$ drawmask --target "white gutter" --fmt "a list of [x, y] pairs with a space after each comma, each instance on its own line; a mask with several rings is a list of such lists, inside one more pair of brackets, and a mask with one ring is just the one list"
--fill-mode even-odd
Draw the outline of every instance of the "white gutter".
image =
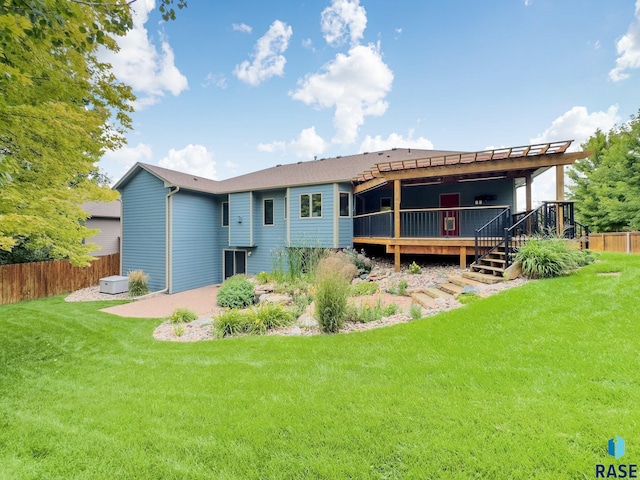
[[171, 197], [180, 191], [180, 186], [174, 186], [175, 190], [173, 190], [166, 195], [167, 202], [166, 205], [166, 239], [165, 270], [166, 274], [165, 285], [165, 289], [155, 293], [163, 293], [168, 291], [170, 295], [172, 292], [172, 242], [172, 206]]

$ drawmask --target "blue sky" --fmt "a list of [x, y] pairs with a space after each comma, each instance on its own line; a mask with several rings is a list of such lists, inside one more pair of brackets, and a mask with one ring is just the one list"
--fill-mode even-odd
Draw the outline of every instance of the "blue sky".
[[[575, 138], [577, 147], [597, 129], [607, 130], [624, 122], [640, 108], [640, 0], [518, 0], [429, 2], [422, 0], [325, 0], [301, 1], [287, 0], [219, 2], [192, 0], [173, 22], [161, 23], [154, 0], [135, 1], [135, 28], [120, 42], [121, 52], [104, 58], [112, 63], [117, 77], [132, 85], [138, 98], [126, 148], [105, 154], [100, 166], [116, 181], [138, 160], [221, 180], [282, 163], [400, 147], [474, 151], [492, 148]], [[534, 200], [553, 199], [553, 175], [545, 175], [534, 181]]]

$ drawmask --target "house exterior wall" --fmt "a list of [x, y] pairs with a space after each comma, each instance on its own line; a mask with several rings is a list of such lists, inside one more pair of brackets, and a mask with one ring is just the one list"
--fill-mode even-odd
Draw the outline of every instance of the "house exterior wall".
[[[286, 227], [285, 210], [284, 205], [286, 192], [285, 188], [280, 190], [275, 190], [254, 192], [253, 201], [254, 249], [250, 249], [251, 256], [247, 258], [247, 273], [251, 274], [255, 274], [261, 271], [271, 271], [273, 268], [274, 259], [278, 252], [283, 252], [286, 245]], [[264, 199], [273, 199], [273, 225], [264, 225]]]
[[162, 181], [145, 170], [141, 170], [125, 185], [120, 190], [123, 205], [122, 216], [122, 230], [121, 275], [127, 275], [129, 271], [141, 270], [150, 276], [148, 286], [151, 291], [166, 289], [166, 196], [169, 192]]
[[[324, 184], [322, 185], [316, 185], [290, 188], [290, 246], [296, 246], [323, 247], [330, 248], [334, 247], [334, 184]], [[301, 194], [315, 194], [318, 193], [322, 194], [322, 217], [317, 217], [301, 218], [300, 213]]]
[[214, 200], [214, 209], [212, 215], [212, 222], [216, 231], [216, 235], [212, 246], [216, 256], [216, 260], [213, 265], [214, 279], [214, 283], [221, 283], [223, 280], [223, 250], [229, 247], [229, 226], [222, 226], [222, 204], [228, 201], [228, 195], [216, 197]]
[[352, 247], [353, 243], [353, 219], [354, 199], [352, 193], [352, 189], [350, 184], [340, 184], [338, 190], [340, 192], [345, 192], [349, 194], [349, 217], [339, 217], [339, 198], [335, 200], [338, 204], [337, 212], [339, 229], [338, 236], [338, 248]]
[[409, 187], [403, 187], [402, 192], [401, 209], [422, 208], [439, 208], [439, 195], [449, 193], [460, 193], [460, 206], [474, 206], [474, 197], [484, 195], [495, 195], [496, 199], [484, 204], [484, 206], [494, 205], [514, 207], [514, 179], [498, 179], [494, 180], [437, 185]]
[[86, 226], [91, 229], [97, 229], [101, 231], [94, 236], [87, 239], [87, 242], [95, 243], [97, 245], [101, 246], [102, 248], [91, 253], [94, 256], [102, 256], [119, 253], [120, 249], [121, 222], [119, 218], [93, 218], [89, 217], [86, 222]]
[[238, 247], [246, 247], [253, 246], [252, 232], [253, 228], [252, 222], [253, 218], [252, 211], [252, 192], [242, 192], [238, 193], [233, 193], [229, 194], [229, 226], [230, 230], [229, 241], [229, 246]]
[[171, 197], [171, 216], [172, 220], [171, 239], [171, 284], [170, 293], [175, 293], [220, 282], [216, 275], [216, 264], [221, 263], [221, 254], [216, 247], [216, 237], [224, 233], [220, 227], [215, 221], [216, 208], [220, 208], [212, 196], [182, 190]]

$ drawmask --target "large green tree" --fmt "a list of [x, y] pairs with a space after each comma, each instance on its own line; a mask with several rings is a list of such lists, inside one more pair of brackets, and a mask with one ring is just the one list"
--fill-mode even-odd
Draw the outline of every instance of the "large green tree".
[[592, 231], [600, 232], [640, 230], [640, 117], [632, 116], [629, 122], [606, 133], [599, 130], [582, 146], [584, 150], [592, 152], [590, 156], [575, 163], [568, 173], [571, 180], [569, 187], [571, 198], [576, 201], [576, 213], [579, 221], [591, 227]]
[[[117, 51], [117, 38], [133, 27], [130, 9], [131, 1], [119, 0], [97, 1], [67, 0], [0, 0], [0, 156], [0, 249], [9, 251], [16, 245], [29, 249], [48, 251], [52, 258], [67, 258], [76, 265], [87, 264], [94, 246], [82, 241], [96, 232], [83, 226], [87, 215], [79, 206], [85, 201], [111, 201], [118, 195], [101, 182], [97, 164], [104, 150], [121, 148], [125, 132], [130, 128], [133, 96], [130, 87], [116, 80], [110, 65], [99, 61], [99, 48]], [[174, 18], [173, 0], [161, 0], [160, 9], [166, 20]], [[175, 0], [178, 8], [186, 6], [185, 0]]]

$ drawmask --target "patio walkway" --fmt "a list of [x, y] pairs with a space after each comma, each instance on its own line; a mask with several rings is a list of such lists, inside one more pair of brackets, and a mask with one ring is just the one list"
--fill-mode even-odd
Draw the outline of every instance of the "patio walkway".
[[176, 308], [187, 308], [197, 313], [199, 317], [212, 317], [214, 311], [218, 311], [222, 309], [216, 305], [216, 298], [219, 285], [212, 285], [170, 295], [166, 294], [162, 294], [149, 298], [103, 309], [100, 311], [124, 317], [145, 318], [160, 318], [170, 316]]

